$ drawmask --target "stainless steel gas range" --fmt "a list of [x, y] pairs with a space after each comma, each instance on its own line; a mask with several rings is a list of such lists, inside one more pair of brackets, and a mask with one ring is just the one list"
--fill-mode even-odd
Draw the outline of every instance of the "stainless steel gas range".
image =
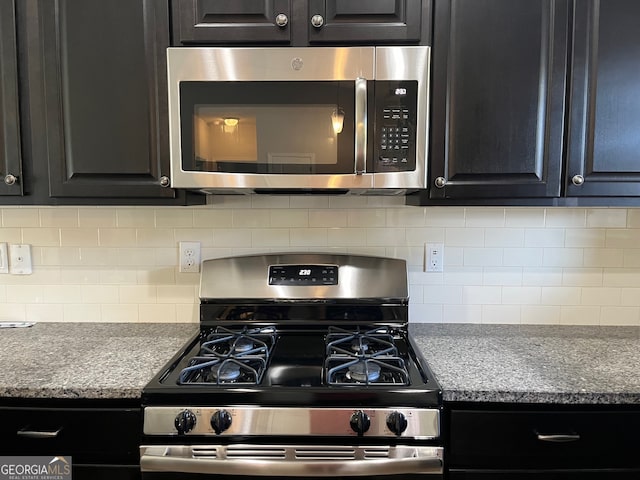
[[203, 262], [200, 290], [200, 330], [143, 390], [144, 434], [141, 450], [141, 466], [143, 479], [234, 478], [331, 477], [344, 478], [442, 478], [443, 452], [440, 434], [441, 390], [408, 333], [408, 291], [406, 263], [400, 259], [353, 255], [289, 253], [221, 258]]

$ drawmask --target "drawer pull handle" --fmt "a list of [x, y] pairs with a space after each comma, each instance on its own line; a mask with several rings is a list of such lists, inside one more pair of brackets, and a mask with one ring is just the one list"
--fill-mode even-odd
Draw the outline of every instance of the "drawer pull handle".
[[20, 437], [38, 439], [54, 438], [58, 436], [63, 427], [61, 427], [56, 430], [52, 431], [43, 431], [25, 430], [21, 430], [17, 431], [17, 435]]
[[541, 441], [547, 442], [560, 443], [565, 443], [572, 442], [580, 440], [580, 434], [543, 434], [537, 433], [537, 439]]

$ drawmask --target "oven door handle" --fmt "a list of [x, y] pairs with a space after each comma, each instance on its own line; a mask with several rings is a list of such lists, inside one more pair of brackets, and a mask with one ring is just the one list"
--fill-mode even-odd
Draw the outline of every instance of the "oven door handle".
[[361, 175], [366, 172], [367, 127], [367, 79], [358, 77], [355, 81], [355, 160], [354, 171], [356, 175]]
[[[143, 447], [140, 462], [142, 472], [161, 472], [230, 475], [299, 477], [310, 476], [318, 477], [396, 475], [423, 474], [443, 474], [443, 456], [441, 447], [428, 447], [416, 448], [416, 456], [407, 458], [306, 460], [292, 459], [287, 458], [275, 460], [254, 458], [228, 459], [193, 457], [185, 457], [181, 447]], [[177, 455], [172, 455], [173, 450], [177, 451]]]

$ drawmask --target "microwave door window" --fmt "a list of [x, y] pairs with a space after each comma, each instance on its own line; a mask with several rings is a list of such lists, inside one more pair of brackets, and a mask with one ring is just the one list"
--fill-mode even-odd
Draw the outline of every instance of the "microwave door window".
[[182, 108], [189, 108], [192, 113], [190, 122], [183, 122], [183, 169], [195, 171], [266, 174], [330, 174], [353, 173], [354, 130], [353, 87], [352, 82], [219, 82], [215, 83], [193, 82], [198, 84], [196, 90], [188, 92], [192, 102], [182, 102]]

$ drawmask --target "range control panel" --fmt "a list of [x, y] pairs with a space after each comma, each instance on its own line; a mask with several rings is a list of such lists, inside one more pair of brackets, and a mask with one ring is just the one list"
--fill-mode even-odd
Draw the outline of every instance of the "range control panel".
[[417, 81], [376, 81], [376, 88], [376, 164], [373, 171], [415, 171], [416, 143], [417, 103]]
[[269, 267], [269, 285], [305, 286], [320, 285], [338, 285], [338, 265], [273, 265]]

